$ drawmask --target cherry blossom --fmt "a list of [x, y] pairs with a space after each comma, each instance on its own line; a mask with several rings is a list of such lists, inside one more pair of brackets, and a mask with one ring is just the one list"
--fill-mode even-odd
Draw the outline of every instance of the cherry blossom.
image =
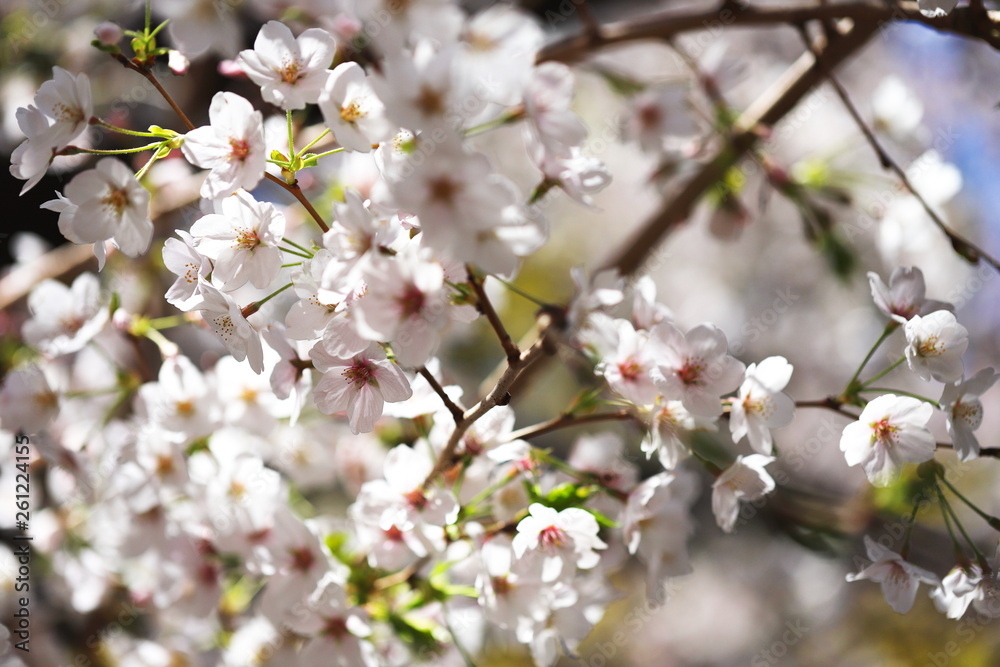
[[178, 238], [169, 238], [163, 244], [163, 259], [165, 267], [177, 277], [164, 296], [167, 302], [184, 311], [190, 311], [201, 298], [198, 290], [201, 279], [206, 281], [213, 268], [211, 261], [195, 248], [195, 241], [187, 231], [177, 230]]
[[753, 454], [748, 456], [738, 456], [736, 461], [722, 472], [713, 484], [712, 508], [719, 526], [725, 532], [732, 532], [739, 516], [740, 502], [758, 500], [775, 489], [775, 481], [764, 468], [776, 459], [762, 454]]
[[211, 199], [221, 198], [234, 193], [239, 187], [251, 191], [264, 176], [266, 157], [263, 124], [263, 117], [245, 98], [230, 92], [219, 92], [213, 97], [209, 110], [210, 125], [200, 127], [187, 133], [181, 148], [185, 156], [193, 165], [211, 170], [201, 188], [201, 196]]
[[28, 305], [33, 317], [24, 323], [23, 332], [25, 340], [47, 354], [55, 356], [79, 351], [103, 329], [108, 320], [107, 299], [102, 295], [98, 278], [92, 273], [81, 273], [70, 287], [52, 279], [41, 282], [29, 295]]
[[894, 611], [901, 614], [909, 611], [913, 606], [919, 584], [939, 585], [940, 581], [937, 576], [908, 562], [901, 556], [876, 542], [866, 535], [864, 540], [868, 557], [873, 563], [855, 574], [847, 574], [847, 581], [851, 582], [865, 579], [880, 583], [885, 598]]
[[740, 383], [745, 367], [741, 362], [728, 355], [725, 335], [715, 326], [707, 324], [700, 325], [684, 334], [671, 323], [663, 322], [650, 331], [650, 338], [661, 352], [662, 356], [657, 368], [659, 375], [656, 380], [665, 398], [671, 400], [681, 400], [686, 408], [694, 415], [711, 418], [722, 414], [721, 395], [735, 389]]
[[233, 298], [223, 293], [203, 279], [199, 279], [201, 300], [194, 308], [202, 312], [202, 316], [234, 357], [240, 361], [247, 359], [252, 369], [257, 373], [263, 372], [263, 350], [259, 333], [248, 321], [242, 310]]
[[331, 34], [320, 28], [307, 29], [295, 38], [288, 27], [279, 21], [269, 21], [261, 29], [256, 38], [253, 50], [240, 51], [238, 61], [252, 81], [261, 87], [263, 99], [284, 109], [303, 109], [307, 103], [313, 104], [317, 102], [329, 75], [328, 69], [336, 52], [336, 42]]
[[257, 201], [245, 191], [238, 191], [233, 195], [223, 199], [220, 206], [221, 212], [204, 216], [191, 225], [191, 234], [197, 251], [213, 260], [212, 281], [226, 292], [236, 290], [248, 282], [260, 289], [266, 288], [278, 274], [282, 261], [282, 254], [276, 245], [284, 233], [285, 217], [273, 204]]
[[346, 410], [352, 433], [370, 432], [381, 415], [385, 402], [397, 402], [405, 400], [413, 394], [401, 369], [387, 358], [383, 351], [376, 344], [370, 344], [368, 348], [348, 359], [338, 358], [318, 345], [309, 353], [315, 367], [323, 374], [315, 389], [315, 401], [320, 410], [326, 414], [333, 414]]
[[968, 345], [968, 331], [958, 323], [953, 313], [946, 311], [936, 311], [924, 317], [916, 315], [909, 319], [904, 328], [907, 344], [905, 354], [909, 368], [924, 380], [935, 380], [943, 382], [953, 382], [961, 378], [963, 371], [962, 357]]
[[541, 560], [542, 580], [548, 582], [571, 575], [575, 568], [588, 569], [597, 565], [600, 556], [594, 551], [608, 547], [597, 535], [599, 527], [593, 515], [585, 510], [577, 508], [570, 508], [560, 511], [533, 502], [529, 507], [529, 515], [520, 521], [512, 545], [516, 557], [521, 558], [528, 554]]
[[364, 70], [357, 63], [349, 62], [337, 66], [329, 77], [319, 98], [318, 103], [327, 127], [333, 132], [338, 142], [348, 150], [363, 152], [370, 152], [374, 145], [390, 138], [394, 130], [385, 115], [385, 106], [372, 89]]
[[7, 431], [22, 431], [28, 434], [35, 434], [48, 427], [60, 412], [60, 397], [52, 388], [42, 369], [35, 365], [26, 365], [10, 371], [6, 376], [0, 389], [0, 424]]
[[740, 388], [738, 396], [733, 400], [729, 423], [733, 439], [736, 443], [746, 436], [753, 450], [767, 456], [773, 453], [773, 443], [771, 429], [784, 426], [791, 422], [794, 412], [794, 401], [786, 394], [782, 392], [791, 377], [792, 367], [785, 358], [776, 356], [767, 358], [758, 364], [752, 364], [747, 368], [744, 381]]
[[926, 426], [933, 413], [933, 406], [915, 398], [887, 394], [875, 398], [865, 406], [857, 421], [845, 427], [840, 442], [840, 449], [844, 452], [847, 463], [852, 466], [862, 464], [869, 479], [875, 485], [886, 486], [895, 478], [904, 463], [918, 463], [929, 460], [934, 456], [935, 440]]
[[982, 423], [983, 415], [983, 407], [979, 397], [991, 388], [1000, 377], [994, 369], [988, 368], [982, 370], [973, 377], [945, 386], [940, 401], [941, 408], [945, 413], [948, 431], [960, 460], [969, 461], [979, 456], [980, 446], [974, 433]]
[[130, 169], [121, 161], [108, 157], [98, 161], [94, 168], [76, 175], [65, 187], [65, 198], [70, 205], [55, 206], [49, 201], [47, 208], [60, 210], [59, 229], [73, 243], [95, 243], [95, 254], [101, 259], [104, 241], [111, 239], [124, 254], [133, 257], [145, 253], [152, 239], [153, 225], [149, 218], [149, 193], [135, 178]]
[[951, 310], [951, 304], [925, 299], [925, 285], [922, 272], [917, 267], [905, 268], [900, 267], [892, 272], [888, 287], [876, 273], [870, 271], [868, 276], [874, 301], [879, 310], [894, 320], [904, 323], [917, 315], [927, 315], [939, 310]]

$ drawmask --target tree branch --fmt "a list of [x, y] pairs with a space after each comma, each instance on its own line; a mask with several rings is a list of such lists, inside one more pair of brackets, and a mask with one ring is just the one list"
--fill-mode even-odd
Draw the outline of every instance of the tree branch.
[[636, 418], [630, 411], [624, 409], [614, 412], [583, 415], [575, 415], [568, 412], [550, 420], [511, 432], [504, 440], [508, 442], [520, 439], [529, 439], [537, 437], [565, 428], [587, 424], [610, 421], [628, 421]]
[[485, 316], [497, 335], [509, 363], [517, 361], [521, 354], [519, 347], [512, 339], [503, 324], [487, 295], [484, 288], [484, 280], [478, 279], [472, 266], [466, 265], [469, 281], [476, 295], [476, 306], [478, 311]]
[[447, 394], [442, 386], [433, 375], [424, 365], [417, 369], [418, 374], [425, 378], [425, 379], [434, 391], [442, 400], [445, 406], [449, 411], [457, 424], [463, 418], [464, 412]]

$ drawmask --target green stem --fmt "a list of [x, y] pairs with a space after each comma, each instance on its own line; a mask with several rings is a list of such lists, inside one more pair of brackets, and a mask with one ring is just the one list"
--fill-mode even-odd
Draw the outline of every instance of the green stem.
[[[74, 146], [67, 146], [64, 150], [71, 150], [79, 153], [83, 153], [103, 155], [116, 155], [133, 154], [142, 152], [156, 148], [162, 145], [165, 142], [161, 141], [140, 147], [125, 149], [91, 149]], [[70, 155], [75, 153], [66, 153]]]
[[286, 248], [279, 246], [278, 247], [280, 251], [305, 259], [312, 259], [312, 255], [306, 255], [291, 249]]
[[318, 143], [331, 132], [329, 129], [324, 129], [324, 131], [300, 150], [298, 154], [300, 156]]
[[316, 159], [345, 151], [345, 147], [339, 147], [337, 148], [314, 155], [313, 158]]
[[961, 563], [966, 561], [966, 556], [960, 542], [956, 536], [949, 517], [949, 513], [946, 508], [947, 502], [939, 485], [934, 484], [934, 489], [938, 496], [941, 507], [942, 517], [951, 540], [955, 551], [956, 560]]
[[178, 349], [177, 345], [170, 341], [157, 329], [150, 328], [144, 334], [148, 339], [155, 343], [160, 351], [162, 356], [167, 357], [173, 357], [178, 353]]
[[483, 133], [496, 128], [518, 120], [524, 116], [524, 111], [521, 107], [502, 114], [496, 118], [465, 130], [465, 136], [472, 136]]
[[148, 35], [150, 31], [151, 21], [151, 10], [152, 0], [147, 0], [145, 4], [144, 32]]
[[510, 483], [517, 475], [507, 475], [497, 482], [482, 491], [472, 498], [466, 505], [466, 507], [474, 508], [480, 503], [487, 499], [494, 493]]
[[944, 507], [950, 514], [952, 519], [967, 543], [980, 563], [986, 563], [986, 559], [984, 555], [975, 544], [959, 520], [956, 513], [939, 489], [940, 498]]
[[848, 388], [845, 392], [845, 394], [849, 392], [860, 376], [865, 367], [880, 346], [899, 325], [898, 322], [890, 321], [886, 326], [883, 332], [873, 346], [869, 351], [855, 372], [848, 384]]
[[899, 359], [888, 367], [863, 383], [861, 389], [865, 388], [872, 383], [888, 374], [896, 368], [906, 360], [905, 356]]
[[486, 274], [488, 275], [502, 284], [511, 291], [536, 304], [543, 307], [551, 305], [529, 294], [510, 282], [494, 274]]
[[868, 392], [882, 392], [906, 396], [917, 399], [930, 404], [935, 407], [940, 409], [940, 404], [936, 401], [918, 394], [913, 393], [897, 389], [880, 387], [866, 387], [859, 389], [859, 393]]
[[913, 528], [915, 524], [915, 518], [920, 506], [920, 502], [914, 502], [912, 510], [908, 519], [906, 530], [902, 547], [899, 554], [905, 559], [906, 559], [908, 552]]
[[293, 134], [292, 110], [286, 110], [286, 116], [287, 132], [289, 156], [294, 156], [295, 154]]
[[158, 160], [160, 155], [160, 151], [156, 151], [150, 158], [138, 171], [135, 176], [136, 180], [141, 181], [153, 164]]
[[151, 319], [145, 324], [152, 329], [158, 330], [170, 328], [183, 325], [188, 321], [186, 315], [172, 315], [174, 316], [169, 316]]
[[293, 283], [290, 282], [262, 299], [256, 302], [258, 308], [265, 303], [276, 296], [289, 288], [293, 287]]
[[287, 268], [291, 267], [300, 266], [304, 263], [302, 262], [295, 262], [297, 263], [293, 263], [285, 264], [281, 265], [281, 268]]
[[311, 258], [313, 254], [310, 250], [304, 247], [290, 239], [286, 237], [282, 237], [281, 241], [290, 245], [300, 250], [305, 253], [309, 254]]
[[962, 494], [946, 479], [942, 472], [939, 477], [949, 490], [978, 515], [992, 525], [996, 523], [996, 518], [984, 512]]
[[622, 502], [626, 502], [628, 498], [628, 494], [602, 483], [596, 476], [591, 473], [578, 470], [557, 458], [550, 455], [547, 451], [533, 447], [532, 452], [534, 457], [547, 464], [586, 484], [590, 484], [598, 487], [606, 493]]
[[145, 132], [121, 128], [106, 122], [99, 118], [95, 117], [91, 119], [90, 123], [121, 134], [132, 136], [144, 137], [145, 138], [158, 137], [163, 136], [149, 132]]

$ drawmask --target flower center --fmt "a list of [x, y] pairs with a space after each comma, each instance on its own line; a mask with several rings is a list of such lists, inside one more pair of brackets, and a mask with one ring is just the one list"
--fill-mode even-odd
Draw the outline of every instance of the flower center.
[[509, 593], [513, 587], [507, 576], [496, 576], [491, 578], [491, 585], [495, 594], [499, 596], [503, 596]]
[[343, 371], [343, 375], [353, 386], [356, 390], [368, 384], [374, 384], [373, 371], [374, 370], [371, 364], [361, 359], [356, 359], [353, 365], [347, 368]]
[[362, 118], [366, 115], [360, 104], [356, 99], [343, 105], [340, 112], [340, 115], [343, 120], [348, 123], [353, 123]]
[[349, 633], [348, 632], [346, 621], [341, 617], [330, 617], [325, 619], [325, 621], [322, 633], [325, 636], [331, 637], [339, 640]]
[[112, 188], [102, 200], [102, 203], [113, 211], [117, 217], [121, 217], [129, 202], [128, 194], [124, 188]]
[[636, 382], [642, 377], [642, 366], [634, 359], [629, 358], [627, 361], [621, 362], [618, 365], [619, 372], [623, 380], [630, 382]]
[[938, 336], [934, 335], [931, 335], [921, 341], [917, 351], [920, 357], [938, 356], [944, 352], [944, 346], [940, 345]]
[[303, 77], [300, 65], [298, 61], [292, 61], [292, 62], [285, 64], [283, 69], [279, 73], [283, 82], [290, 84], [294, 84]]
[[428, 116], [441, 115], [445, 110], [444, 99], [442, 93], [426, 85], [422, 85], [418, 96], [414, 101], [414, 105], [423, 113]]
[[461, 187], [445, 175], [431, 180], [428, 182], [429, 200], [453, 206], [456, 195]]
[[292, 568], [297, 571], [302, 572], [307, 572], [311, 569], [315, 562], [315, 556], [311, 549], [304, 547], [299, 547], [290, 550], [292, 562]]
[[408, 318], [416, 316], [420, 314], [423, 308], [426, 298], [424, 293], [414, 285], [410, 284], [397, 299], [403, 318]]
[[952, 411], [955, 419], [965, 422], [971, 430], [975, 430], [981, 425], [983, 417], [983, 408], [981, 402], [977, 400], [973, 400], [968, 402], [957, 402]]
[[389, 528], [383, 531], [385, 536], [387, 540], [394, 542], [401, 542], [403, 539], [403, 532], [397, 527], [394, 525]]
[[403, 495], [409, 505], [415, 510], [419, 511], [426, 507], [428, 500], [425, 494], [418, 488]]
[[546, 549], [555, 549], [563, 546], [566, 539], [566, 534], [562, 529], [553, 525], [543, 529], [539, 535], [539, 542], [542, 547]]
[[250, 152], [250, 147], [249, 142], [243, 139], [230, 138], [229, 142], [231, 147], [230, 161], [245, 161]]
[[236, 230], [236, 236], [234, 242], [234, 248], [251, 251], [262, 244], [259, 238], [256, 230], [249, 228], [240, 228]]
[[685, 386], [696, 386], [702, 384], [702, 374], [705, 368], [699, 360], [686, 360], [684, 365], [675, 372], [677, 376]]
[[897, 438], [898, 426], [892, 425], [886, 417], [881, 420], [870, 424], [874, 435], [875, 440], [887, 447], [891, 449]]

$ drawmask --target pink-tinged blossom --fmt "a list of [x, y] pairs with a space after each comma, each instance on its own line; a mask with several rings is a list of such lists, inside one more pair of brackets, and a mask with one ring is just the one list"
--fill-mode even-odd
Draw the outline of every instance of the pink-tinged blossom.
[[20, 129], [27, 139], [15, 148], [11, 156], [10, 173], [16, 178], [28, 181], [21, 191], [22, 195], [36, 184], [44, 174], [55, 153], [65, 147], [85, 130], [93, 114], [92, 94], [89, 79], [85, 74], [74, 75], [59, 67], [53, 67], [53, 79], [43, 83], [35, 95], [33, 105], [17, 109], [16, 118]]
[[794, 415], [794, 401], [782, 391], [790, 380], [793, 368], [783, 356], [769, 357], [758, 364], [751, 364], [747, 369], [737, 397], [733, 399], [730, 417], [730, 426], [734, 443], [746, 436], [754, 451], [767, 455], [773, 454], [773, 443], [771, 429], [783, 427], [790, 423]]
[[[65, 199], [73, 206], [48, 204], [47, 209], [60, 210], [59, 229], [67, 239], [77, 244], [94, 243], [98, 245], [109, 239], [126, 255], [135, 257], [146, 252], [152, 239], [153, 225], [149, 217], [149, 192], [138, 182], [130, 169], [121, 161], [108, 157], [98, 161], [94, 168], [77, 174], [64, 189]], [[95, 246], [95, 254], [100, 260], [103, 250]]]
[[732, 532], [739, 514], [740, 502], [758, 500], [775, 489], [775, 482], [764, 467], [773, 462], [775, 458], [759, 454], [753, 454], [748, 456], [740, 456], [713, 482], [712, 508], [719, 526], [725, 532]]
[[548, 586], [541, 578], [541, 571], [528, 560], [515, 558], [509, 537], [501, 533], [487, 540], [479, 550], [481, 569], [476, 578], [476, 588], [479, 593], [479, 603], [499, 627], [523, 633], [544, 622], [550, 611], [546, 593]]
[[98, 278], [92, 273], [83, 273], [76, 278], [71, 287], [52, 279], [45, 280], [33, 289], [28, 298], [28, 306], [33, 316], [23, 324], [22, 333], [25, 341], [48, 355], [56, 356], [79, 351], [103, 329], [108, 320], [108, 309], [106, 300], [102, 295]]
[[0, 425], [5, 431], [14, 432], [20, 430], [30, 435], [37, 433], [48, 427], [60, 412], [59, 396], [52, 388], [41, 369], [34, 365], [27, 365], [8, 372], [0, 390]]
[[614, 321], [617, 338], [617, 349], [598, 366], [610, 388], [631, 402], [641, 406], [652, 404], [660, 392], [653, 380], [652, 373], [656, 367], [657, 349], [655, 344], [651, 344], [647, 333], [635, 330], [628, 320], [619, 319]]
[[338, 143], [349, 151], [370, 152], [374, 145], [389, 139], [395, 130], [386, 117], [384, 104], [373, 91], [363, 68], [355, 62], [347, 62], [337, 66], [329, 77], [318, 101], [326, 126], [332, 131]]
[[227, 292], [237, 289], [248, 282], [259, 289], [265, 289], [277, 275], [282, 263], [282, 254], [277, 245], [285, 231], [285, 217], [272, 203], [258, 202], [249, 193], [239, 191], [221, 201], [221, 212], [203, 216], [192, 225], [191, 232], [197, 251], [213, 260], [212, 282]]
[[212, 262], [195, 248], [195, 241], [187, 231], [177, 230], [178, 238], [168, 238], [164, 243], [162, 254], [165, 268], [178, 277], [165, 294], [167, 302], [184, 311], [190, 310], [202, 299], [198, 290], [201, 279], [206, 281], [212, 270]]
[[476, 94], [486, 100], [506, 106], [512, 106], [520, 101], [533, 73], [536, 55], [544, 42], [544, 34], [534, 17], [519, 8], [502, 3], [492, 5], [470, 18], [465, 25], [460, 46], [461, 54], [456, 63], [460, 76], [469, 82], [477, 82]]
[[921, 378], [928, 381], [932, 379], [942, 382], [955, 382], [963, 376], [963, 364], [962, 357], [968, 346], [968, 331], [958, 323], [953, 313], [941, 309], [923, 317], [915, 315], [906, 322], [904, 330], [907, 343], [905, 354], [909, 368]]
[[288, 626], [298, 634], [311, 637], [298, 656], [301, 667], [354, 667], [369, 664], [367, 657], [371, 648], [364, 640], [372, 633], [367, 613], [361, 608], [353, 607], [348, 603], [343, 583], [334, 572], [328, 572], [320, 581], [305, 603], [305, 612], [297, 608], [287, 621]]
[[925, 282], [922, 272], [916, 267], [905, 268], [901, 267], [894, 270], [887, 286], [875, 272], [868, 272], [873, 301], [880, 311], [894, 320], [903, 323], [917, 315], [926, 315], [939, 310], [951, 310], [952, 306], [946, 303], [925, 298]]
[[202, 316], [234, 357], [239, 361], [247, 360], [253, 370], [257, 373], [263, 372], [263, 350], [259, 333], [249, 322], [239, 306], [231, 296], [223, 293], [202, 278], [200, 283], [201, 303], [194, 308], [202, 312]]
[[353, 433], [370, 432], [382, 414], [384, 403], [404, 401], [412, 395], [408, 381], [399, 366], [388, 360], [379, 345], [372, 344], [365, 350], [348, 359], [333, 356], [320, 343], [309, 352], [315, 368], [323, 374], [314, 391], [315, 404], [324, 414], [334, 414], [346, 410], [350, 427]]
[[571, 147], [566, 153], [558, 154], [546, 152], [541, 144], [536, 144], [532, 156], [547, 182], [562, 188], [571, 198], [589, 207], [596, 208], [591, 195], [599, 192], [609, 185], [612, 179], [609, 171], [601, 160], [585, 155], [576, 147]]
[[138, 411], [150, 422], [177, 438], [185, 441], [210, 435], [219, 425], [220, 408], [217, 397], [201, 372], [187, 357], [177, 356], [165, 360], [160, 368], [157, 381], [144, 384], [139, 389]]
[[647, 479], [630, 493], [622, 518], [623, 539], [629, 553], [638, 555], [647, 566], [647, 590], [652, 599], [662, 598], [662, 578], [688, 574], [691, 570], [688, 553], [687, 542], [693, 531], [690, 508], [696, 498], [698, 490], [697, 479], [690, 471], [681, 470], [674, 473], [661, 473]]
[[576, 568], [589, 569], [597, 565], [601, 558], [595, 550], [604, 549], [608, 546], [598, 537], [599, 525], [591, 512], [578, 508], [568, 508], [561, 511], [533, 502], [529, 507], [529, 515], [520, 521], [512, 545], [517, 559], [527, 557], [540, 560], [543, 581], [549, 582], [570, 577]]
[[318, 28], [307, 29], [296, 39], [289, 28], [279, 21], [269, 21], [260, 30], [254, 42], [254, 49], [241, 51], [238, 60], [248, 77], [260, 87], [263, 99], [286, 110], [300, 109], [317, 102], [330, 73], [328, 69], [336, 53], [336, 44], [332, 35], [325, 30]]
[[231, 92], [219, 92], [214, 95], [209, 110], [210, 124], [188, 132], [182, 145], [183, 154], [193, 165], [211, 170], [201, 188], [201, 196], [210, 199], [217, 199], [231, 194], [240, 188], [251, 190], [263, 179], [267, 160], [262, 115], [244, 98]]
[[439, 128], [451, 130], [449, 126], [459, 124], [464, 118], [480, 110], [486, 102], [472, 95], [471, 86], [462, 86], [463, 80], [455, 74], [455, 49], [437, 51], [431, 43], [423, 41], [416, 45], [412, 53], [396, 53], [385, 59], [380, 75], [371, 77], [372, 86], [385, 104], [387, 114], [394, 123], [413, 132], [426, 132]]
[[277, 623], [285, 623], [299, 613], [321, 580], [331, 569], [330, 561], [319, 539], [301, 519], [292, 513], [287, 506], [281, 505], [275, 513], [274, 526], [265, 544], [267, 554], [264, 558], [269, 576], [260, 601], [260, 612]]
[[926, 426], [933, 413], [932, 405], [914, 398], [889, 394], [877, 397], [866, 405], [858, 420], [845, 427], [840, 442], [840, 449], [844, 452], [847, 463], [852, 466], [862, 464], [870, 481], [877, 486], [886, 486], [895, 478], [904, 463], [920, 463], [934, 458], [935, 440]]
[[353, 311], [356, 326], [360, 335], [370, 340], [390, 342], [400, 363], [409, 367], [421, 366], [433, 354], [440, 342], [441, 331], [449, 321], [449, 289], [444, 285], [444, 270], [440, 263], [430, 260], [426, 253], [421, 253], [416, 245], [411, 244], [396, 256], [372, 258], [361, 275], [368, 288], [363, 298], [359, 299]]
[[903, 614], [909, 611], [914, 603], [918, 587], [921, 582], [934, 586], [940, 583], [938, 577], [932, 573], [909, 563], [901, 555], [882, 546], [866, 535], [864, 539], [868, 557], [873, 563], [859, 572], [847, 575], [847, 581], [851, 582], [865, 579], [880, 583], [885, 598], [894, 611]]
[[713, 420], [691, 414], [680, 400], [664, 400], [659, 396], [655, 403], [642, 409], [640, 413], [644, 419], [647, 430], [641, 444], [641, 449], [649, 459], [654, 452], [665, 469], [674, 470], [681, 461], [688, 457], [690, 453], [686, 440], [689, 434], [695, 430], [712, 431], [718, 430]]
[[375, 215], [367, 206], [361, 195], [355, 190], [347, 188], [344, 192], [344, 202], [334, 203], [334, 220], [323, 237], [323, 244], [335, 259], [353, 266], [362, 258], [377, 252], [380, 246], [390, 246], [400, 230], [399, 226]]
[[686, 408], [694, 415], [710, 418], [716, 417], [722, 413], [721, 396], [737, 388], [743, 376], [744, 364], [728, 354], [726, 336], [714, 325], [702, 324], [684, 334], [671, 323], [663, 322], [650, 331], [650, 339], [656, 344], [662, 359], [657, 367], [660, 375], [657, 381], [665, 400], [681, 400]]
[[1000, 375], [992, 367], [982, 370], [970, 379], [964, 379], [956, 383], [946, 385], [941, 396], [940, 405], [946, 416], [947, 429], [955, 449], [961, 461], [968, 461], [978, 457], [980, 450], [980, 445], [974, 433], [983, 421], [983, 406], [979, 397], [988, 390], [1000, 379]]
[[633, 101], [630, 115], [625, 121], [622, 132], [624, 140], [637, 142], [644, 151], [655, 154], [662, 154], [680, 138], [690, 136], [698, 130], [693, 120], [693, 112], [689, 99], [689, 87], [679, 85], [672, 85], [657, 89], [651, 89], [637, 95]]

